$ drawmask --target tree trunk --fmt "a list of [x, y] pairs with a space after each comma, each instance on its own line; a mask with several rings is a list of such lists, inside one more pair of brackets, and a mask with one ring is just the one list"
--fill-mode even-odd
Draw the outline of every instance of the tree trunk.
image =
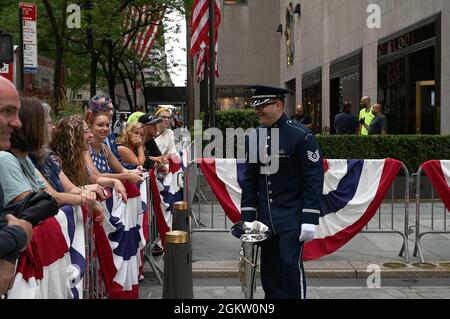
[[115, 82], [116, 74], [115, 67], [113, 59], [113, 51], [114, 49], [111, 40], [108, 40], [108, 75], [107, 77], [108, 81], [108, 85], [109, 95], [111, 99], [114, 106], [115, 107], [116, 107], [115, 98]]
[[63, 42], [66, 25], [65, 23], [66, 17], [67, 0], [63, 1], [61, 9], [61, 25], [59, 28], [54, 12], [54, 10], [49, 1], [50, 0], [43, 0], [44, 5], [49, 18], [50, 23], [54, 34], [56, 46], [56, 52], [54, 68], [53, 100], [52, 106], [54, 111], [55, 115], [59, 115], [60, 110], [61, 106], [63, 91], [64, 90], [61, 76], [63, 64], [64, 45]]
[[55, 66], [54, 73], [53, 102], [52, 109], [55, 115], [58, 116], [61, 108], [62, 102], [62, 94], [64, 89], [63, 86], [61, 73], [62, 73], [63, 56], [64, 52], [64, 46], [57, 42], [56, 49]]
[[143, 94], [144, 98], [144, 106], [145, 112], [148, 112], [148, 102], [147, 97], [145, 93], [145, 87], [146, 89], [144, 73], [142, 71], [138, 72], [140, 73], [142, 82], [141, 90]]
[[138, 105], [135, 105], [137, 91], [135, 85], [136, 87], [135, 78], [135, 65], [133, 64], [132, 68], [134, 68], [130, 71], [126, 66], [125, 63], [122, 63], [123, 66], [126, 73], [126, 77], [129, 81], [130, 85], [130, 89], [132, 90], [133, 94], [133, 100], [131, 104], [132, 106], [132, 110], [135, 111], [137, 106]]
[[133, 112], [136, 110], [133, 108], [133, 104], [132, 99], [129, 93], [128, 88], [127, 80], [123, 73], [122, 69], [119, 66], [118, 70], [119, 76], [122, 83], [127, 100], [131, 112]]
[[91, 56], [90, 71], [90, 97], [92, 97], [96, 95], [97, 93], [97, 88], [96, 84], [97, 80], [97, 71], [98, 57], [96, 53], [92, 52], [91, 51], [90, 58]]
[[85, 7], [87, 10], [87, 19], [88, 23], [87, 34], [87, 47], [90, 54], [91, 61], [90, 62], [90, 97], [96, 96], [97, 92], [97, 66], [99, 58], [97, 53], [95, 52], [93, 34], [91, 25], [92, 23], [92, 19], [90, 11], [92, 5], [90, 0], [85, 0]]

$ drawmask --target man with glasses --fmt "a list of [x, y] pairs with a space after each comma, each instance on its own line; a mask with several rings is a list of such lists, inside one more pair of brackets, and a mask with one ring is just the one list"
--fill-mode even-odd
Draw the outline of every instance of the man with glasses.
[[[253, 94], [251, 106], [256, 110], [261, 126], [249, 134], [246, 140], [246, 166], [242, 184], [241, 219], [246, 222], [260, 221], [272, 230], [272, 236], [261, 244], [261, 279], [266, 299], [304, 299], [306, 295], [305, 277], [302, 262], [303, 244], [314, 239], [321, 211], [320, 200], [322, 192], [324, 175], [322, 156], [319, 146], [312, 132], [302, 124], [289, 119], [284, 112], [285, 96], [289, 91], [279, 88], [256, 86], [251, 88]], [[267, 170], [275, 161], [279, 161], [276, 172]]]

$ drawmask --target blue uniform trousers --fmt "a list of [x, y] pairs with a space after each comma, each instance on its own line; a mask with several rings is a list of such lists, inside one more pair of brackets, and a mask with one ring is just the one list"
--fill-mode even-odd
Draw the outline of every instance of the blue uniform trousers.
[[303, 243], [299, 242], [300, 231], [296, 230], [273, 235], [261, 244], [261, 279], [266, 299], [306, 299], [306, 285], [303, 264], [301, 259], [303, 251]]

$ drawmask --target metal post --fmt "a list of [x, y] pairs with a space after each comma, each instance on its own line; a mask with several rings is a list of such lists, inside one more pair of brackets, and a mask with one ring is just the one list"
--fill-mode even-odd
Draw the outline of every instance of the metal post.
[[172, 231], [166, 233], [164, 269], [163, 299], [193, 299], [192, 261], [191, 245], [190, 244], [187, 232], [179, 231]]
[[200, 111], [204, 113], [204, 117], [202, 122], [203, 126], [203, 130], [209, 127], [209, 115], [208, 98], [209, 100], [208, 93], [208, 69], [206, 65], [205, 66], [205, 67], [203, 79], [200, 84]]
[[420, 215], [421, 217], [420, 211], [421, 207], [420, 206], [420, 195], [421, 191], [420, 186], [422, 172], [422, 168], [419, 168], [419, 170], [417, 174], [416, 185], [416, 236], [415, 240], [416, 240], [414, 252], [414, 256], [418, 256], [417, 255], [418, 252], [419, 256], [421, 263], [425, 263], [420, 243]]
[[19, 92], [23, 91], [24, 87], [24, 54], [23, 31], [22, 10], [23, 9], [19, 8], [19, 57], [17, 75], [17, 88]]
[[215, 0], [210, 0], [209, 7], [209, 39], [210, 41], [209, 46], [210, 64], [209, 68], [210, 82], [210, 95], [209, 93], [210, 99], [210, 123], [211, 123], [210, 127], [215, 127], [216, 123], [216, 115], [215, 117], [216, 109], [216, 96], [215, 73], [215, 59], [216, 61], [215, 52], [215, 12], [214, 14], [215, 6]]
[[161, 284], [163, 283], [163, 279], [160, 277], [163, 275], [163, 271], [156, 263], [154, 259], [152, 254], [152, 250], [155, 245], [157, 241], [156, 220], [155, 215], [153, 208], [153, 204], [150, 178], [146, 178], [147, 198], [148, 220], [148, 242], [145, 249], [144, 258], [146, 262], [148, 262], [152, 270], [156, 277], [158, 283]]
[[408, 170], [407, 168], [403, 163], [403, 169], [405, 173], [405, 180], [406, 178], [405, 185], [405, 225], [404, 230], [405, 240], [404, 244], [405, 250], [405, 260], [408, 265], [409, 262], [409, 242], [408, 244], [409, 236], [409, 212], [410, 192], [410, 188], [409, 190], [410, 184], [410, 175]]
[[191, 214], [187, 202], [177, 202], [175, 203], [174, 203], [172, 216], [173, 218], [172, 225], [172, 229], [187, 232], [189, 236], [190, 228], [190, 216]]

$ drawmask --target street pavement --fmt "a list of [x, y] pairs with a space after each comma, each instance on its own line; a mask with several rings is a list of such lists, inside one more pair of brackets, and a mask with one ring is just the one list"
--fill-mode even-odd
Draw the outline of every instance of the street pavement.
[[[413, 226], [408, 241], [409, 260], [407, 264], [404, 256], [398, 256], [404, 240], [398, 233], [359, 233], [347, 244], [336, 252], [318, 260], [305, 262], [305, 270], [308, 283], [308, 299], [450, 299], [450, 240], [450, 233], [424, 235], [422, 242], [423, 254], [427, 264], [421, 264], [419, 258], [413, 256], [415, 237]], [[193, 211], [201, 225], [199, 228], [193, 227], [192, 240], [193, 259], [194, 295], [195, 299], [243, 299], [238, 278], [238, 265], [240, 242], [226, 232], [219, 232], [230, 228], [230, 222], [225, 224], [224, 212], [219, 205], [193, 205]], [[405, 225], [405, 204], [398, 203], [392, 204], [382, 204], [381, 217], [377, 214], [365, 230], [372, 231], [398, 231], [404, 233]], [[450, 217], [441, 204], [436, 204], [432, 211], [431, 205], [424, 204], [420, 224], [421, 232], [435, 230], [445, 232], [450, 229]], [[162, 299], [162, 285], [158, 284], [147, 262], [145, 268], [145, 278], [140, 284], [140, 298], [145, 299]], [[380, 272], [380, 287], [370, 290], [366, 282], [368, 277], [374, 274], [374, 270]], [[415, 225], [415, 212], [410, 204], [410, 213], [407, 228]], [[259, 283], [254, 299], [263, 299], [263, 292]], [[155, 257], [154, 262], [163, 268], [163, 257]], [[212, 228], [217, 232], [200, 232]]]
[[[380, 288], [368, 288], [365, 280], [345, 279], [308, 279], [307, 299], [336, 299], [340, 300], [347, 299], [450, 299], [450, 278], [434, 278], [432, 279], [392, 279], [382, 280]], [[244, 299], [238, 279], [234, 278], [198, 278], [194, 280], [194, 299], [226, 299], [235, 300]], [[145, 278], [140, 285], [140, 299], [161, 299], [163, 290], [162, 285], [159, 285], [154, 278]], [[258, 282], [257, 288], [254, 299], [261, 300], [264, 296], [260, 283]]]

